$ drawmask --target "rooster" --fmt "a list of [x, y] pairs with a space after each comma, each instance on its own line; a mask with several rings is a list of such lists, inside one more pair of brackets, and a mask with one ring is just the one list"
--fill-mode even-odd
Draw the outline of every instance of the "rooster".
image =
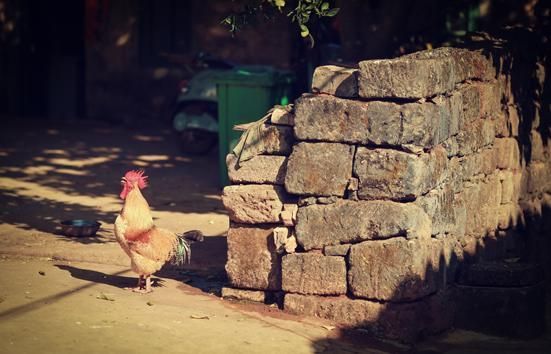
[[141, 192], [148, 184], [148, 178], [142, 169], [138, 171], [128, 171], [122, 179], [122, 189], [120, 196], [124, 203], [121, 211], [116, 219], [114, 227], [116, 238], [124, 252], [130, 257], [132, 270], [139, 275], [137, 287], [131, 289], [136, 292], [145, 293], [151, 292], [151, 275], [160, 269], [168, 261], [177, 265], [182, 265], [190, 261], [191, 252], [190, 243], [203, 240], [203, 234], [197, 230], [189, 231], [183, 234], [176, 234], [168, 230], [156, 227], [153, 222], [149, 205]]

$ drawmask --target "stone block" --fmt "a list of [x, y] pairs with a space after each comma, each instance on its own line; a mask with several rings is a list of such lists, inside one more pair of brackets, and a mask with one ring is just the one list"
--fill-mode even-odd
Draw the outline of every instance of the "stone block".
[[270, 122], [275, 125], [283, 125], [294, 126], [294, 112], [291, 104], [286, 106], [275, 106], [273, 111], [270, 117]]
[[281, 261], [273, 239], [273, 228], [268, 226], [252, 226], [232, 224], [229, 229], [227, 238], [228, 250], [228, 259], [225, 267], [228, 277], [229, 283], [234, 287], [247, 289], [270, 290], [281, 290]]
[[386, 301], [400, 302], [416, 300], [435, 292], [436, 288], [436, 275], [439, 269], [433, 269], [432, 244], [431, 239], [421, 239], [409, 240], [399, 237], [385, 240], [367, 241], [352, 245], [349, 254], [349, 263], [348, 282], [351, 293], [356, 297]]
[[458, 280], [458, 284], [462, 285], [473, 286], [504, 287], [521, 287], [535, 285], [544, 280], [544, 273], [542, 267], [532, 263], [518, 262], [481, 262], [464, 266], [459, 273]]
[[466, 234], [475, 236], [482, 237], [496, 229], [498, 224], [498, 214], [496, 211], [501, 203], [501, 185], [497, 173], [475, 183], [466, 183], [464, 189], [461, 193], [466, 209]]
[[453, 303], [447, 293], [439, 293], [417, 302], [403, 303], [383, 303], [360, 299], [353, 299], [343, 296], [337, 297], [290, 294], [286, 294], [284, 300], [284, 309], [288, 312], [331, 320], [345, 328], [365, 328], [375, 336], [398, 340], [404, 342], [414, 342], [421, 339], [426, 335], [439, 333], [451, 327], [454, 313]]
[[248, 301], [264, 303], [268, 303], [273, 302], [274, 297], [273, 293], [264, 291], [256, 290], [249, 290], [239, 289], [227, 287], [222, 287], [222, 298], [227, 299], [243, 301]]
[[420, 197], [418, 197], [414, 203], [424, 210], [432, 221], [432, 235], [454, 232], [456, 228], [455, 207], [456, 207], [455, 194], [452, 188], [446, 185], [442, 188], [432, 190], [426, 194]]
[[281, 155], [288, 156], [291, 152], [295, 139], [292, 127], [289, 126], [266, 124], [260, 126], [258, 130], [254, 130], [249, 133], [246, 131], [243, 133], [246, 138], [240, 153], [242, 161], [244, 161], [258, 155]]
[[358, 74], [358, 69], [340, 67], [334, 65], [318, 66], [314, 72], [312, 82], [312, 92], [317, 93], [324, 93], [340, 97], [353, 98], [358, 96], [358, 84], [357, 80]]
[[285, 188], [290, 193], [300, 195], [333, 196], [344, 196], [348, 182], [352, 175], [352, 167], [354, 151], [354, 146], [344, 144], [332, 143], [308, 143], [302, 142], [294, 146], [293, 152], [289, 158], [285, 180]]
[[365, 98], [394, 98], [417, 99], [430, 97], [452, 91], [457, 84], [469, 79], [482, 79], [487, 80], [495, 76], [495, 72], [488, 60], [478, 53], [456, 48], [439, 48], [434, 50], [420, 52], [390, 60], [367, 60], [359, 63], [360, 73], [358, 82], [359, 90], [359, 96]]
[[445, 235], [438, 235], [434, 238], [431, 239], [432, 260], [431, 265], [434, 273], [437, 289], [445, 289], [454, 284], [462, 253], [462, 249], [457, 237], [452, 234], [447, 234]]
[[496, 150], [497, 162], [497, 167], [502, 169], [520, 170], [520, 154], [519, 145], [518, 141], [514, 138], [499, 138], [495, 139], [494, 146]]
[[296, 234], [299, 244], [306, 250], [321, 249], [325, 246], [356, 242], [360, 242], [364, 240], [383, 239], [396, 236], [405, 236], [409, 238], [429, 238], [431, 233], [431, 220], [421, 208], [411, 203], [400, 203], [388, 201], [360, 201], [340, 200], [333, 204], [327, 205], [313, 205], [299, 208], [297, 216]]
[[541, 311], [545, 305], [545, 286], [543, 282], [536, 285], [521, 287], [504, 287], [470, 286], [459, 285], [456, 287], [457, 315], [455, 323], [456, 327], [494, 335], [517, 338], [535, 338], [543, 334], [545, 329], [545, 311]]
[[406, 198], [411, 199], [425, 193], [441, 184], [447, 175], [447, 165], [448, 161], [446, 152], [442, 147], [438, 146], [429, 153], [418, 155], [390, 149], [374, 149], [358, 147], [354, 165], [354, 175], [358, 177], [360, 181], [358, 195], [360, 199], [391, 199], [398, 200]]
[[545, 153], [545, 149], [542, 136], [540, 132], [533, 129], [530, 134], [530, 161], [546, 161]]
[[495, 172], [497, 167], [497, 158], [496, 149], [490, 146], [482, 149], [475, 153], [460, 157], [460, 163], [461, 173], [463, 177], [463, 181], [469, 181], [481, 175], [489, 175]]
[[450, 121], [459, 119], [452, 116], [451, 108], [445, 99], [440, 105], [432, 102], [420, 102], [400, 104], [379, 101], [367, 102], [348, 100], [325, 95], [305, 95], [296, 102], [295, 132], [298, 140], [341, 142], [382, 145], [396, 145], [411, 144], [426, 147], [431, 147], [448, 138]]
[[502, 230], [506, 230], [510, 228], [515, 228], [519, 226], [522, 221], [522, 211], [519, 206], [515, 203], [511, 203], [503, 204], [497, 207], [496, 210], [498, 221], [498, 229]]
[[293, 293], [327, 295], [336, 295], [345, 294], [347, 289], [346, 278], [346, 265], [344, 257], [326, 256], [318, 254], [296, 253], [284, 256], [282, 260], [282, 287], [284, 291]]
[[494, 121], [478, 119], [471, 123], [459, 132], [456, 138], [458, 146], [458, 156], [465, 156], [474, 153], [481, 149], [490, 145], [494, 142], [495, 136], [495, 128]]
[[234, 185], [225, 187], [223, 192], [222, 199], [224, 205], [229, 215], [230, 220], [235, 222], [251, 224], [266, 223], [280, 223], [280, 214], [283, 209], [283, 204], [290, 199], [281, 186], [271, 185]]
[[287, 164], [287, 157], [283, 156], [269, 155], [258, 155], [246, 161], [237, 164], [238, 157], [232, 153], [227, 155], [226, 162], [228, 169], [229, 178], [232, 183], [239, 184], [249, 183], [262, 184], [275, 184], [282, 185], [284, 182]]
[[325, 256], [347, 256], [351, 245], [349, 244], [344, 244], [340, 245], [330, 246], [325, 246], [323, 251]]
[[515, 182], [514, 175], [513, 171], [507, 170], [501, 170], [498, 174], [502, 187], [501, 189], [502, 191], [501, 195], [502, 199], [500, 203], [505, 204], [513, 202], [515, 203], [518, 201], [514, 197], [515, 185], [514, 187]]
[[539, 193], [550, 190], [551, 184], [550, 180], [551, 178], [551, 164], [548, 162], [532, 162], [527, 166], [527, 170], [528, 178], [527, 183], [528, 193]]

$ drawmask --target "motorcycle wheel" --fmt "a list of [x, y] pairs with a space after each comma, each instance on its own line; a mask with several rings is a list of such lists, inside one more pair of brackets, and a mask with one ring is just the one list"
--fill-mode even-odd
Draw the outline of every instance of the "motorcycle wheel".
[[214, 133], [201, 130], [193, 129], [187, 129], [181, 132], [181, 142], [182, 152], [193, 155], [202, 155], [208, 153], [216, 144], [218, 139], [218, 135]]

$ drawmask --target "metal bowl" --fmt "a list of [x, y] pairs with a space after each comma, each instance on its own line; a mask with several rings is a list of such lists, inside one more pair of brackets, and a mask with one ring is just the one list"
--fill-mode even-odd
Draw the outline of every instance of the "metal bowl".
[[68, 236], [77, 237], [87, 237], [95, 235], [99, 229], [101, 225], [99, 222], [95, 221], [79, 219], [72, 220], [67, 220], [60, 222], [61, 231], [64, 235]]

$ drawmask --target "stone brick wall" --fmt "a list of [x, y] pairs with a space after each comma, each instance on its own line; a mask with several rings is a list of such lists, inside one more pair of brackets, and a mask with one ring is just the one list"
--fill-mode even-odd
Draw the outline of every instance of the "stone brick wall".
[[[229, 297], [267, 301], [271, 294], [284, 293], [283, 307], [287, 311], [326, 318], [348, 327], [362, 327], [377, 335], [408, 341], [453, 327], [455, 302], [452, 291], [458, 267], [472, 262], [531, 256], [527, 244], [540, 245], [545, 226], [541, 221], [542, 210], [551, 207], [551, 141], [536, 124], [523, 132], [515, 96], [511, 94], [511, 67], [495, 67], [499, 57], [465, 49], [441, 48], [387, 60], [361, 61], [357, 70], [330, 66], [316, 68], [311, 92], [296, 100], [292, 113], [277, 108], [262, 129], [276, 129], [280, 134], [264, 145], [262, 138], [244, 147], [243, 157], [252, 148], [255, 156], [245, 161], [232, 154], [228, 158], [229, 177], [233, 184], [224, 189], [223, 202], [230, 215], [227, 272], [230, 286], [222, 292]], [[527, 140], [531, 145], [529, 158], [524, 154], [522, 141]], [[528, 228], [537, 229], [536, 235], [525, 232]]]

